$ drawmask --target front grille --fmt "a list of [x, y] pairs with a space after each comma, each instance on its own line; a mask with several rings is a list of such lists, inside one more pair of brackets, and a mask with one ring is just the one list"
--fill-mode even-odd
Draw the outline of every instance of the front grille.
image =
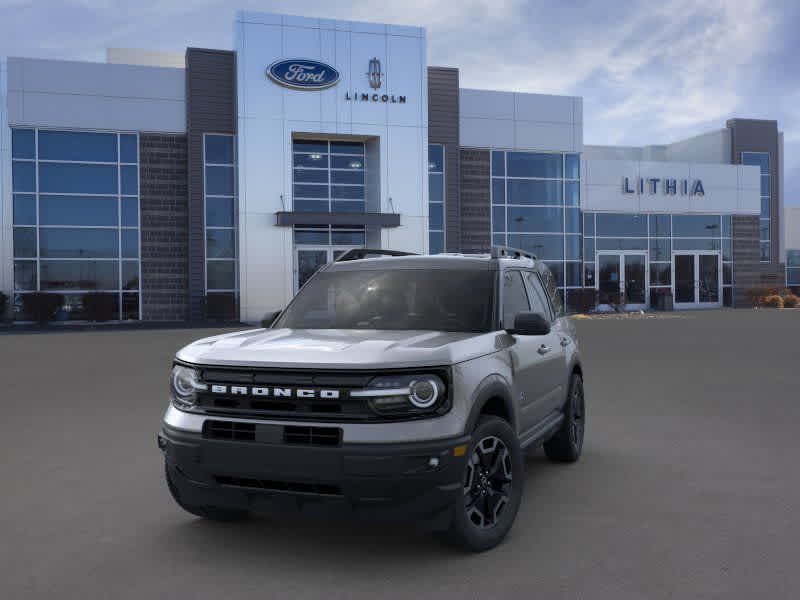
[[255, 441], [256, 437], [256, 425], [249, 423], [218, 421], [207, 420], [203, 426], [203, 434], [206, 438], [246, 441]]
[[284, 429], [284, 443], [289, 444], [325, 446], [338, 446], [341, 444], [342, 432], [341, 428], [325, 427], [291, 426], [286, 426]]
[[342, 495], [339, 487], [335, 485], [316, 483], [279, 481], [216, 475], [215, 479], [218, 484], [227, 486], [258, 489], [269, 491], [319, 495], [334, 496], [338, 496]]

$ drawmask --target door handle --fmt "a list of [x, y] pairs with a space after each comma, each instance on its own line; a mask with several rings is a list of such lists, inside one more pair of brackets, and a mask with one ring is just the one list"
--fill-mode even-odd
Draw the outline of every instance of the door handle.
[[549, 352], [550, 352], [551, 348], [548, 346], [544, 344], [543, 344], [538, 348], [537, 352], [541, 355], [543, 355]]

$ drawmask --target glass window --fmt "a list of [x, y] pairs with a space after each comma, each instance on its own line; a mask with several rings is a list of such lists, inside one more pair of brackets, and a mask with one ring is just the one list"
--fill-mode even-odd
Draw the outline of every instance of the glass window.
[[119, 263], [115, 261], [65, 260], [55, 261], [41, 260], [41, 290], [119, 290]]
[[444, 152], [443, 145], [439, 144], [431, 144], [428, 146], [429, 162], [429, 172], [442, 173], [444, 169]]
[[595, 233], [595, 217], [594, 213], [584, 213], [584, 236], [594, 237]]
[[729, 215], [724, 215], [721, 217], [722, 229], [722, 237], [731, 237], [732, 233], [732, 217]]
[[440, 254], [444, 252], [444, 237], [443, 232], [429, 232], [429, 252], [431, 255], [436, 254]]
[[564, 208], [565, 216], [565, 222], [564, 229], [566, 233], [580, 233], [580, 212], [578, 208]]
[[41, 194], [40, 199], [40, 225], [47, 225], [117, 226], [118, 222], [118, 199], [114, 196], [89, 196], [51, 195]]
[[293, 141], [293, 149], [295, 152], [312, 153], [322, 153], [324, 154], [328, 152], [328, 145], [326, 141], [302, 140], [297, 139]]
[[631, 214], [603, 213], [596, 213], [596, 236], [643, 237], [647, 237], [647, 215]]
[[[548, 290], [550, 290], [549, 296], [557, 314], [561, 314], [561, 308], [563, 304], [561, 300], [561, 296], [557, 293], [557, 289], [564, 286], [564, 262], [546, 262], [547, 272], [541, 274]], [[549, 279], [550, 283], [546, 283]], [[551, 290], [556, 290], [555, 292]]]
[[12, 158], [25, 159], [35, 159], [35, 132], [31, 129], [12, 129]]
[[563, 173], [562, 164], [562, 154], [552, 154], [521, 152], [507, 152], [507, 161], [508, 177], [562, 178]]
[[800, 267], [800, 250], [787, 250], [787, 267]]
[[513, 328], [516, 315], [520, 313], [529, 311], [530, 307], [526, 291], [519, 271], [504, 271], [503, 276], [503, 328]]
[[232, 260], [212, 260], [207, 262], [207, 290], [215, 289], [220, 290], [232, 290], [236, 288], [236, 276], [235, 269], [236, 263]]
[[205, 170], [206, 172], [206, 195], [221, 195], [230, 196], [234, 195], [234, 168], [221, 166], [207, 166]]
[[595, 280], [594, 276], [595, 272], [595, 262], [585, 262], [584, 265], [584, 269], [585, 287], [595, 287]]
[[529, 205], [563, 205], [562, 189], [561, 181], [523, 180], [508, 179], [508, 204]]
[[509, 206], [507, 216], [507, 230], [510, 232], [531, 232], [554, 233], [562, 233], [564, 228], [563, 219], [563, 209], [554, 207], [529, 207]]
[[595, 241], [597, 250], [647, 250], [648, 242], [647, 238], [597, 238]]
[[206, 229], [206, 250], [208, 258], [235, 258], [236, 254], [235, 249], [235, 231], [232, 229]]
[[565, 154], [565, 178], [577, 180], [580, 179], [580, 156], [577, 154]]
[[295, 182], [304, 183], [321, 183], [325, 184], [329, 183], [329, 171], [321, 169], [313, 169], [295, 168], [293, 173]]
[[671, 237], [671, 224], [670, 215], [666, 214], [653, 214], [649, 216], [650, 226], [650, 237]]
[[716, 215], [673, 215], [673, 235], [676, 237], [719, 237], [721, 234], [720, 216]]
[[[363, 158], [351, 156], [334, 156], [336, 155], [330, 157], [331, 167], [333, 169], [358, 170], [364, 170], [364, 162]], [[324, 161], [326, 157], [320, 157], [320, 159], [313, 159], [313, 155], [308, 155], [312, 157], [312, 160], [320, 160]], [[308, 165], [320, 168], [319, 164]], [[324, 166], [322, 167], [327, 167], [327, 162]]]
[[138, 163], [138, 140], [136, 134], [122, 134], [120, 137], [120, 163]]
[[121, 211], [122, 215], [121, 222], [121, 226], [134, 227], [138, 227], [139, 221], [138, 198], [134, 197], [125, 197], [121, 199]]
[[124, 195], [138, 195], [138, 167], [134, 166], [121, 166], [120, 170], [121, 176], [121, 193]]
[[732, 240], [729, 238], [722, 238], [722, 254], [723, 260], [729, 261], [733, 261], [732, 246]]
[[723, 263], [723, 285], [728, 285], [732, 284], [732, 263]]
[[36, 225], [36, 196], [33, 194], [13, 194], [13, 224], [18, 225]]
[[122, 289], [127, 290], [139, 290], [139, 265], [138, 261], [131, 261], [127, 260], [122, 262]]
[[770, 214], [770, 197], [761, 197], [761, 207], [760, 216], [763, 218], [769, 218]]
[[769, 242], [760, 242], [760, 260], [763, 262], [769, 262], [771, 255], [771, 247]]
[[670, 239], [657, 239], [651, 238], [650, 243], [650, 261], [671, 261], [671, 243]]
[[136, 229], [121, 229], [121, 252], [123, 258], [138, 258], [139, 254], [139, 231]]
[[567, 235], [565, 238], [565, 256], [566, 260], [581, 260], [581, 238], [577, 235]]
[[206, 200], [206, 226], [211, 227], [234, 227], [234, 198], [224, 198], [208, 197]]
[[330, 144], [330, 150], [331, 154], [343, 154], [364, 156], [365, 151], [363, 142], [332, 141]]
[[671, 285], [671, 263], [650, 263], [650, 285], [658, 286], [660, 285], [667, 286]]
[[568, 287], [581, 287], [581, 273], [582, 263], [578, 262], [565, 262], [565, 285]]
[[335, 212], [365, 212], [365, 204], [363, 201], [341, 200], [331, 202], [331, 209]]
[[584, 250], [584, 260], [588, 262], [593, 262], [595, 254], [595, 240], [591, 238], [584, 238], [583, 244]]
[[741, 157], [743, 165], [750, 165], [759, 166], [762, 174], [769, 174], [769, 170], [770, 158], [769, 153], [761, 152], [742, 152]]
[[492, 204], [505, 204], [505, 179], [496, 178], [492, 180]]
[[37, 287], [37, 281], [36, 272], [37, 262], [33, 260], [16, 260], [14, 263], [14, 291], [36, 291]]
[[505, 206], [492, 206], [492, 232], [504, 232], [506, 229], [506, 210]]
[[443, 207], [443, 203], [431, 203], [429, 209], [429, 229], [434, 230], [443, 230], [444, 222]]
[[[363, 185], [364, 183], [365, 174], [363, 170], [331, 170], [331, 183]], [[430, 174], [429, 177], [442, 179], [443, 175], [439, 174]], [[317, 171], [306, 171], [309, 172], [319, 172]], [[320, 181], [325, 182], [325, 178]], [[323, 170], [322, 173], [326, 173]]]
[[331, 197], [335, 199], [355, 199], [364, 200], [364, 186], [354, 186], [332, 185], [331, 188]]
[[365, 231], [338, 231], [334, 228], [331, 233], [331, 242], [333, 245], [364, 246], [366, 242], [365, 237]]
[[493, 151], [491, 155], [491, 176], [498, 176], [502, 177], [505, 176], [505, 152], [499, 151]]
[[721, 243], [719, 239], [711, 238], [673, 238], [673, 250], [721, 250]]
[[564, 260], [564, 237], [559, 235], [522, 234], [508, 234], [508, 245], [531, 253], [543, 260]]
[[565, 189], [565, 204], [569, 206], [576, 206], [576, 207], [580, 205], [580, 183], [578, 182], [568, 181], [564, 183]]
[[39, 163], [39, 191], [43, 193], [66, 193], [117, 194], [117, 165], [111, 165], [56, 163]]
[[328, 245], [330, 242], [328, 229], [327, 228], [323, 230], [311, 231], [301, 231], [295, 230], [294, 235], [294, 244], [313, 245]]
[[122, 293], [122, 313], [121, 318], [124, 320], [139, 320], [139, 293]]
[[205, 164], [215, 164], [234, 165], [234, 140], [233, 136], [227, 135], [205, 135]]
[[315, 201], [311, 200], [294, 200], [294, 210], [302, 212], [329, 212], [330, 202], [326, 199], [326, 200]]
[[[301, 154], [295, 153], [293, 156], [293, 166], [296, 167], [322, 169], [327, 169], [329, 165], [328, 160], [328, 155], [316, 153], [308, 154]], [[337, 168], [350, 168], [346, 166], [354, 161], [348, 157], [334, 157], [339, 162], [333, 164]]]
[[110, 162], [117, 163], [118, 159], [117, 146], [117, 135], [110, 133], [99, 133], [64, 131], [50, 131], [40, 130], [38, 141], [38, 160], [82, 161], [87, 162]]
[[29, 162], [13, 161], [12, 166], [12, 186], [13, 192], [35, 192], [36, 188], [35, 163]]
[[444, 201], [444, 183], [443, 174], [429, 174], [429, 201], [441, 203]]
[[13, 249], [14, 257], [23, 258], [34, 258], [37, 256], [36, 249], [36, 228], [30, 227], [14, 227], [13, 234]]
[[294, 198], [323, 198], [327, 200], [329, 197], [329, 186], [325, 185], [294, 184]]
[[767, 197], [771, 196], [770, 185], [770, 175], [761, 175], [761, 197]]
[[39, 233], [40, 256], [50, 258], [115, 258], [119, 257], [118, 244], [118, 229], [50, 228], [42, 228]]
[[760, 240], [770, 240], [770, 221], [766, 219], [761, 219], [759, 227], [760, 235]]
[[527, 285], [528, 296], [530, 303], [530, 310], [543, 316], [550, 322], [552, 319], [552, 313], [550, 309], [546, 294], [538, 277], [535, 273], [527, 271], [522, 275]]

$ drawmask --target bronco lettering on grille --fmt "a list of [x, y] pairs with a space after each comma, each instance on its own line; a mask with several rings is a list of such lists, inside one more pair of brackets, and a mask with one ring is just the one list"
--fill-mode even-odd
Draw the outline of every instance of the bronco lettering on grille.
[[278, 398], [288, 398], [311, 399], [317, 398], [324, 399], [340, 399], [340, 390], [301, 388], [265, 387], [235, 386], [218, 385], [211, 385], [211, 393], [216, 394], [237, 395]]

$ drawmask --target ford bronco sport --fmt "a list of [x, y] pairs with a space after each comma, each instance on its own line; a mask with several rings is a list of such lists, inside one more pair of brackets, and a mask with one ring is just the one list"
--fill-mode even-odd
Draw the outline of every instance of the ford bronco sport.
[[428, 521], [466, 549], [482, 551], [497, 545], [510, 530], [521, 502], [524, 480], [523, 450], [542, 445], [551, 461], [576, 462], [582, 450], [585, 419], [584, 394], [576, 331], [564, 314], [554, 277], [544, 264], [522, 251], [499, 247], [487, 255], [420, 256], [384, 250], [353, 249], [312, 276], [282, 313], [267, 317], [267, 328], [226, 334], [196, 341], [177, 352], [171, 376], [170, 402], [158, 440], [164, 453], [167, 485], [177, 503], [188, 512], [210, 519], [229, 520], [286, 508], [314, 511], [339, 507], [350, 513]]

